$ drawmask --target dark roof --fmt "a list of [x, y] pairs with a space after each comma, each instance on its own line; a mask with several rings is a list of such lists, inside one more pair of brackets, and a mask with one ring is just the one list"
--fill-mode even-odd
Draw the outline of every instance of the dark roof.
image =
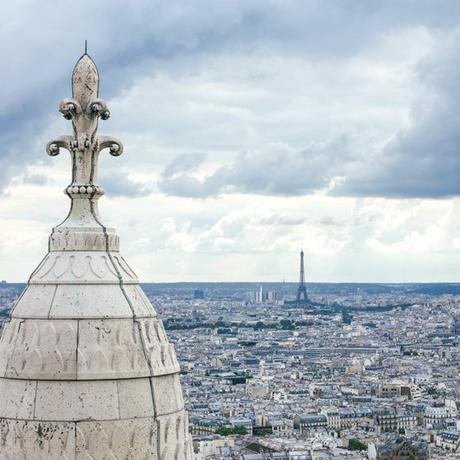
[[325, 415], [308, 415], [304, 416], [301, 416], [300, 419], [300, 423], [303, 424], [308, 423], [312, 423], [327, 422], [327, 419]]

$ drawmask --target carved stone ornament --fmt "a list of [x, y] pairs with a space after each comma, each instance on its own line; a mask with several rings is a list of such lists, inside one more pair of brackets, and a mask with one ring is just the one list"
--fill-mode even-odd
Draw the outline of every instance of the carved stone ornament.
[[114, 157], [124, 152], [121, 142], [113, 138], [97, 135], [98, 121], [108, 119], [110, 115], [107, 105], [99, 96], [99, 73], [93, 60], [85, 53], [76, 64], [72, 77], [72, 97], [61, 102], [58, 108], [65, 118], [72, 121], [73, 135], [60, 137], [48, 143], [46, 152], [53, 156], [59, 154], [61, 147], [69, 151], [72, 163], [72, 181], [64, 191], [71, 199], [70, 211], [65, 220], [53, 229], [49, 241], [49, 251], [37, 268], [33, 271], [26, 288], [14, 306], [9, 320], [5, 322], [0, 344], [0, 460], [93, 460], [104, 459], [175, 460], [192, 459], [191, 442], [179, 378], [179, 366], [173, 346], [168, 340], [162, 323], [140, 286], [137, 276], [119, 252], [119, 239], [114, 230], [103, 225], [99, 216], [97, 203], [103, 192], [97, 181], [97, 166], [99, 153], [107, 148]]
[[99, 195], [103, 192], [97, 184], [97, 165], [99, 153], [104, 149], [108, 148], [111, 155], [118, 156], [123, 153], [123, 144], [115, 138], [103, 136], [99, 137], [96, 135], [99, 118], [106, 120], [111, 116], [105, 100], [98, 98], [99, 88], [99, 74], [95, 64], [88, 54], [84, 54], [77, 63], [74, 69], [72, 77], [72, 89], [73, 97], [62, 100], [59, 106], [59, 110], [67, 120], [72, 120], [74, 136], [62, 136], [55, 140], [50, 141], [47, 146], [48, 155], [54, 156], [60, 154], [60, 149], [64, 148], [70, 152], [72, 160], [72, 183], [65, 191], [70, 195]]

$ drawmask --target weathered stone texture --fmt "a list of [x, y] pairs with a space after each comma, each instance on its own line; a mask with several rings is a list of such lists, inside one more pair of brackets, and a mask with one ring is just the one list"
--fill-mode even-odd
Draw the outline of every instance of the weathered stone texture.
[[101, 225], [96, 203], [103, 193], [96, 182], [98, 154], [107, 147], [115, 157], [123, 152], [123, 146], [117, 139], [96, 136], [98, 118], [107, 119], [109, 112], [105, 102], [98, 98], [98, 72], [94, 63], [86, 53], [76, 65], [73, 75], [73, 98], [61, 101], [60, 110], [66, 118], [72, 120], [75, 136], [63, 136], [47, 145], [48, 154], [57, 155], [62, 147], [70, 151], [73, 167], [72, 182], [64, 191], [72, 200], [71, 210], [65, 221], [53, 229], [49, 242], [49, 252], [31, 276], [27, 287], [13, 308], [10, 320], [5, 323], [0, 345], [0, 460], [63, 460], [134, 459], [180, 460], [192, 458], [187, 415], [185, 411], [179, 379], [179, 367], [173, 345], [169, 343], [163, 325], [139, 285], [137, 276], [120, 254], [118, 237], [113, 229]]

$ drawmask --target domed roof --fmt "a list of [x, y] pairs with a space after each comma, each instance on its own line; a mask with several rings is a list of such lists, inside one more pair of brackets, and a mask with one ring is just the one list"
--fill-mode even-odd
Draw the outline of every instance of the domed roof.
[[85, 53], [76, 64], [72, 78], [72, 98], [62, 100], [59, 111], [72, 122], [74, 135], [61, 137], [49, 143], [46, 149], [50, 155], [58, 155], [63, 148], [69, 151], [72, 163], [72, 183], [64, 190], [71, 200], [70, 212], [64, 222], [53, 228], [49, 241], [49, 251], [30, 277], [27, 287], [14, 306], [10, 320], [6, 322], [0, 344], [0, 459], [68, 459], [189, 459], [191, 455], [188, 425], [179, 378], [179, 367], [173, 345], [169, 343], [162, 323], [140, 286], [137, 276], [119, 252], [119, 238], [114, 230], [103, 225], [98, 214], [98, 199], [104, 194], [97, 182], [97, 163], [99, 154], [106, 148], [115, 157], [123, 152], [121, 141], [97, 134], [98, 120], [110, 117], [106, 102], [99, 98], [99, 74], [93, 60]]

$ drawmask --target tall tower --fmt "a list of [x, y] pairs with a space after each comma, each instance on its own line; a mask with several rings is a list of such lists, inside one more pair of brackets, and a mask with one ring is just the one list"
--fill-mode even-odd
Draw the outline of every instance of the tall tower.
[[301, 249], [300, 256], [300, 277], [299, 285], [297, 291], [297, 295], [296, 302], [306, 303], [308, 300], [307, 292], [305, 282], [304, 258], [304, 253]]
[[72, 163], [72, 182], [64, 191], [72, 202], [66, 219], [52, 230], [47, 254], [32, 274], [26, 288], [14, 306], [10, 319], [6, 322], [0, 344], [0, 460], [64, 460], [131, 459], [179, 460], [191, 458], [187, 415], [185, 411], [179, 379], [179, 367], [173, 346], [169, 343], [162, 324], [140, 286], [136, 275], [119, 252], [119, 239], [115, 230], [102, 224], [98, 211], [98, 200], [104, 194], [97, 182], [97, 163], [99, 154], [106, 148], [112, 156], [119, 156], [124, 148], [119, 140], [96, 134], [99, 119], [106, 120], [110, 114], [105, 101], [99, 98], [99, 74], [95, 64], [86, 51], [74, 68], [72, 78], [72, 98], [64, 99], [58, 108], [65, 118], [72, 121], [73, 135], [60, 137], [47, 145], [48, 154], [55, 157], [63, 148], [69, 151]]

